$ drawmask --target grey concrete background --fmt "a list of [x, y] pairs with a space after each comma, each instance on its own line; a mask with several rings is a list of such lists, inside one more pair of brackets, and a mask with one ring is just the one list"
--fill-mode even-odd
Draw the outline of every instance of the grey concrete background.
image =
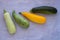
[[[0, 40], [60, 40], [60, 0], [0, 0]], [[11, 15], [12, 14], [12, 10], [16, 10], [17, 14], [19, 13], [17, 12], [28, 11], [32, 8], [34, 7], [38, 7], [39, 6], [52, 6], [57, 8], [58, 9], [58, 13], [55, 15], [47, 15], [39, 14], [44, 16], [48, 19], [47, 20], [46, 24], [42, 25], [34, 23], [30, 21], [30, 27], [27, 29], [23, 29], [20, 27], [19, 27], [15, 22], [16, 26], [17, 31], [15, 35], [10, 35], [7, 30], [6, 26], [3, 15], [3, 9], [6, 9], [10, 14]]]

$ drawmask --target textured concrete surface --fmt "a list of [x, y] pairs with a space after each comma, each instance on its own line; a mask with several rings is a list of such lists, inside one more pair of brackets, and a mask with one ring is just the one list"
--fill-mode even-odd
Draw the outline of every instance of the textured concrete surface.
[[[0, 40], [60, 40], [60, 6], [59, 3], [60, 5], [60, 0], [0, 0]], [[3, 13], [3, 9], [6, 9], [10, 14], [11, 15], [12, 14], [12, 10], [16, 10], [17, 14], [19, 13], [17, 12], [28, 11], [32, 8], [35, 7], [37, 7], [38, 6], [52, 6], [57, 8], [58, 9], [58, 13], [55, 15], [47, 15], [39, 14], [44, 16], [48, 19], [47, 20], [46, 24], [42, 25], [38, 24], [36, 24], [30, 21], [30, 27], [27, 29], [23, 29], [20, 27], [19, 27], [15, 22], [16, 26], [17, 31], [15, 35], [10, 35], [7, 30], [5, 21], [4, 20]]]

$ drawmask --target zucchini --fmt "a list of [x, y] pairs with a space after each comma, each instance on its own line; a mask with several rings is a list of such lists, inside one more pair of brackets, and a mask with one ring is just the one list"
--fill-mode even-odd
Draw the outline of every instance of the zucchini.
[[4, 12], [4, 17], [7, 27], [8, 30], [10, 34], [15, 34], [16, 32], [16, 28], [14, 22], [13, 22], [11, 17], [9, 13], [9, 11], [8, 13], [5, 9]]
[[15, 9], [12, 13], [12, 15], [14, 19], [16, 22], [17, 23], [19, 23], [17, 24], [23, 28], [27, 29], [29, 26], [29, 22], [24, 18], [17, 14], [16, 15]]
[[55, 7], [47, 6], [39, 6], [41, 7], [36, 7], [31, 9], [30, 11], [33, 13], [38, 13], [49, 14], [56, 14], [57, 13], [57, 9]]
[[25, 17], [31, 21], [39, 24], [43, 24], [46, 23], [46, 18], [43, 16], [36, 15], [32, 13], [28, 12], [22, 12], [18, 13], [21, 14]]

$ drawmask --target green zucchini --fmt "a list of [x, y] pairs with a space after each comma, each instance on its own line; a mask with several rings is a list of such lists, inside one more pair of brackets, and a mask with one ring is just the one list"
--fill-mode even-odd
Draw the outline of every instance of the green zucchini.
[[13, 17], [16, 22], [17, 23], [19, 23], [17, 24], [23, 28], [28, 28], [29, 26], [29, 22], [24, 18], [17, 14], [15, 13], [17, 12], [13, 11], [12, 14]]
[[49, 14], [56, 14], [57, 13], [57, 9], [55, 7], [47, 6], [39, 6], [41, 7], [36, 7], [31, 9], [30, 12], [34, 13], [38, 13]]

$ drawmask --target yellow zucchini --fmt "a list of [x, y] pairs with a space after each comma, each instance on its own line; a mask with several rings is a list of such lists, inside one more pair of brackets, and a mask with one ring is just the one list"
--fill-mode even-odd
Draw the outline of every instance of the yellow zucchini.
[[32, 13], [26, 12], [21, 12], [18, 14], [21, 14], [33, 22], [41, 24], [44, 24], [46, 22], [46, 18], [44, 16], [40, 16]]

